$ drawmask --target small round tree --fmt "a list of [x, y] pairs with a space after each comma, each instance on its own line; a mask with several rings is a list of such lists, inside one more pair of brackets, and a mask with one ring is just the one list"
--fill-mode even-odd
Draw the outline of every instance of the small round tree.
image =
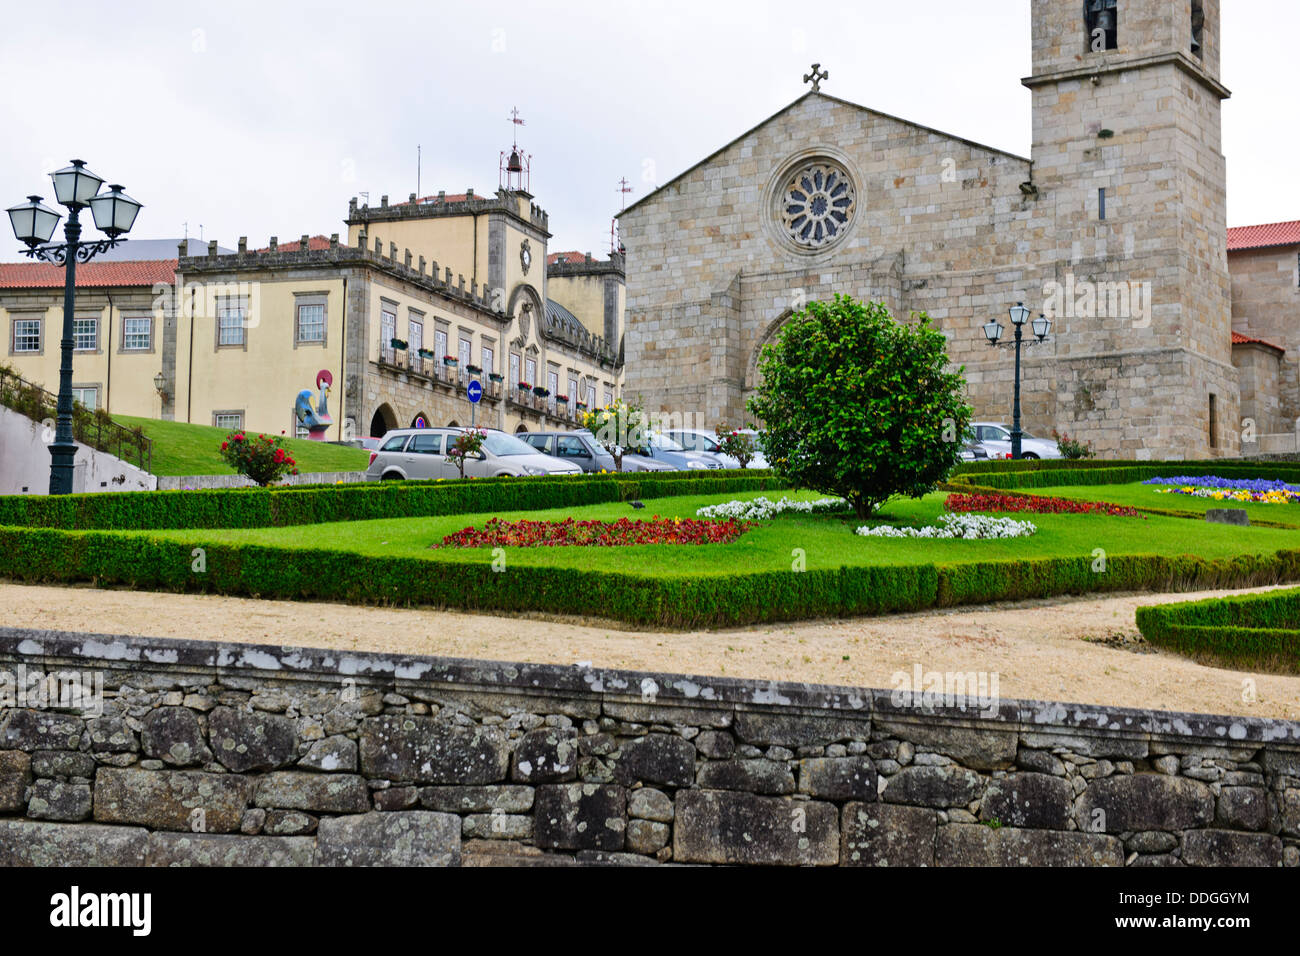
[[446, 461], [458, 466], [459, 478], [463, 478], [466, 459], [479, 454], [487, 436], [485, 431], [480, 428], [474, 427], [464, 430], [447, 449]]
[[220, 446], [220, 453], [223, 459], [240, 474], [244, 475], [263, 487], [276, 483], [286, 474], [298, 475], [297, 463], [283, 448], [283, 438], [260, 434], [253, 438], [240, 429], [229, 433]]
[[616, 470], [621, 472], [624, 454], [645, 446], [649, 433], [649, 421], [641, 407], [621, 399], [605, 408], [586, 412], [583, 418], [583, 425], [592, 433], [596, 440], [614, 458]]
[[915, 325], [895, 322], [883, 303], [862, 303], [838, 294], [832, 302], [813, 301], [789, 319], [775, 342], [763, 347], [758, 364], [762, 382], [747, 406], [764, 424], [764, 449], [770, 465], [795, 486], [844, 497], [860, 517], [867, 517], [894, 494], [918, 497], [933, 490], [958, 462], [971, 411], [964, 399], [962, 369], [950, 370], [943, 336], [921, 312]]
[[754, 439], [751, 435], [737, 428], [732, 428], [723, 420], [717, 425], [715, 432], [721, 453], [737, 459], [742, 470], [747, 468], [750, 461], [754, 459], [757, 449]]

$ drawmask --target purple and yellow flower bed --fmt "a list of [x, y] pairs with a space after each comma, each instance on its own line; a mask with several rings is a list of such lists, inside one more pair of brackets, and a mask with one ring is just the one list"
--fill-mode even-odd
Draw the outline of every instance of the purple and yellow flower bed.
[[1171, 486], [1155, 489], [1158, 493], [1187, 495], [1226, 501], [1275, 504], [1300, 503], [1300, 486], [1288, 484], [1280, 480], [1225, 478], [1212, 475], [1198, 476], [1158, 477], [1146, 480], [1142, 484]]

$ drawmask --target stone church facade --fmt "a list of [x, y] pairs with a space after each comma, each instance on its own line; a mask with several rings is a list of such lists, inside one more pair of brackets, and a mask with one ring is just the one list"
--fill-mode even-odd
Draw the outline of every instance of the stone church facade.
[[[1243, 408], [1232, 334], [1250, 338], [1249, 317], [1235, 319], [1228, 257], [1221, 110], [1219, 0], [1034, 0], [1032, 7], [1033, 74], [1021, 81], [1033, 95], [1033, 155], [1021, 157], [872, 110], [814, 89], [628, 209], [619, 218], [627, 259], [626, 395], [640, 398], [651, 412], [695, 418], [703, 424], [748, 419], [745, 403], [757, 384], [757, 353], [804, 302], [840, 293], [885, 302], [901, 322], [923, 310], [945, 331], [952, 363], [964, 366], [976, 418], [1010, 421], [1013, 361], [1006, 350], [989, 348], [980, 326], [1019, 301], [1054, 320], [1046, 343], [1026, 350], [1022, 389], [1025, 427], [1035, 434], [1058, 428], [1092, 441], [1100, 455], [1139, 459], [1235, 455], [1241, 452], [1242, 420], [1255, 413], [1256, 391]], [[1294, 420], [1300, 411], [1273, 402], [1270, 421]]]

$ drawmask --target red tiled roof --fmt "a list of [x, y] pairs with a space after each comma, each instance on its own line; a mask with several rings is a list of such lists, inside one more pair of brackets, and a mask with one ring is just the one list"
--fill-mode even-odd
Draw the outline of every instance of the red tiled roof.
[[[77, 288], [95, 288], [152, 286], [157, 283], [169, 284], [175, 281], [177, 259], [161, 260], [94, 262], [77, 265], [76, 282]], [[62, 288], [64, 284], [64, 267], [35, 261], [35, 263], [0, 263], [0, 289]]]
[[1229, 228], [1227, 250], [1231, 251], [1300, 244], [1300, 220], [1277, 223]]
[[[308, 237], [308, 251], [320, 251], [327, 250], [330, 246], [330, 238], [322, 235]], [[299, 251], [301, 238], [296, 238], [281, 242], [277, 240], [277, 251]], [[256, 254], [265, 254], [271, 251], [269, 246], [256, 250]]]
[[552, 265], [560, 262], [581, 264], [586, 262], [589, 253], [585, 253], [576, 251], [565, 251], [548, 254], [547, 259], [547, 264]]
[[1250, 337], [1235, 331], [1231, 333], [1231, 341], [1232, 345], [1239, 345], [1252, 344], [1261, 345], [1275, 350], [1280, 353], [1286, 352], [1283, 348], [1274, 344], [1258, 338]]

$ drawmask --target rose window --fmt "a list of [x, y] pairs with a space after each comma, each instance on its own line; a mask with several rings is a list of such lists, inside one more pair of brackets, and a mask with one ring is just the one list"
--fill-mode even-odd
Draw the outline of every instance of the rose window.
[[838, 166], [825, 162], [817, 162], [798, 169], [791, 177], [779, 197], [780, 220], [790, 239], [800, 246], [814, 249], [829, 245], [844, 232], [851, 222], [855, 206], [855, 190], [846, 172]]

